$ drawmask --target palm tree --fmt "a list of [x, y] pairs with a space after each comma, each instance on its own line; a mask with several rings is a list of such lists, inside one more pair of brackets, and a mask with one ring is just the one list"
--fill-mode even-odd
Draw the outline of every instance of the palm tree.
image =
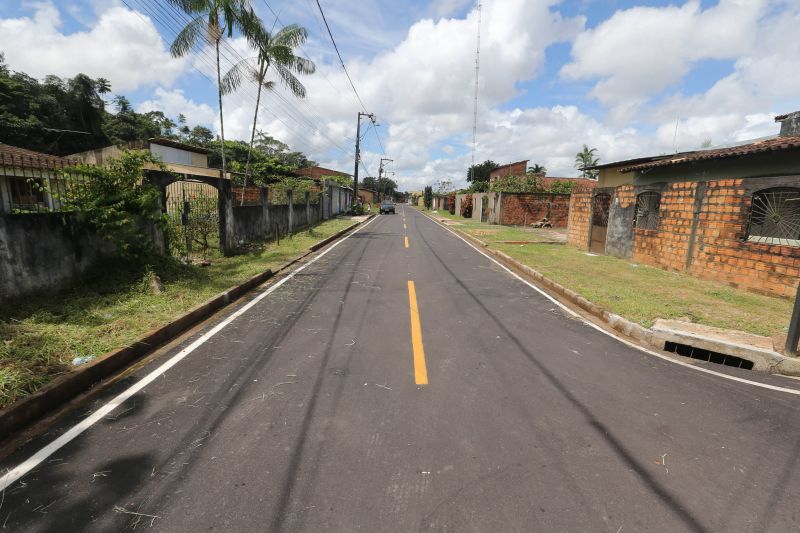
[[252, 41], [256, 48], [257, 54], [256, 58], [247, 58], [234, 65], [222, 80], [222, 91], [227, 94], [237, 89], [244, 77], [257, 84], [258, 88], [250, 144], [245, 169], [245, 186], [247, 181], [255, 138], [262, 89], [273, 90], [275, 83], [266, 79], [269, 68], [273, 66], [281, 83], [296, 97], [304, 98], [306, 94], [305, 88], [294, 73], [307, 75], [315, 72], [315, 64], [310, 60], [294, 55], [294, 48], [301, 46], [308, 37], [307, 29], [294, 24], [285, 27], [275, 34], [260, 28], [253, 37]]
[[598, 172], [595, 170], [586, 170], [586, 167], [597, 165], [599, 162], [599, 158], [595, 157], [597, 150], [596, 148], [590, 148], [584, 143], [582, 151], [577, 153], [575, 159], [575, 167], [581, 170], [584, 178], [588, 177], [592, 179], [596, 179]]
[[216, 52], [216, 66], [217, 72], [221, 143], [222, 173], [220, 179], [220, 189], [226, 174], [226, 166], [224, 124], [222, 100], [223, 93], [220, 66], [220, 42], [224, 36], [232, 37], [236, 28], [249, 40], [258, 33], [261, 23], [250, 6], [249, 0], [167, 0], [192, 18], [176, 37], [170, 48], [173, 57], [181, 57], [192, 51], [199, 40], [203, 40], [214, 43]]
[[528, 169], [528, 173], [545, 175], [547, 171], [546, 167], [543, 166], [538, 164], [534, 164]]

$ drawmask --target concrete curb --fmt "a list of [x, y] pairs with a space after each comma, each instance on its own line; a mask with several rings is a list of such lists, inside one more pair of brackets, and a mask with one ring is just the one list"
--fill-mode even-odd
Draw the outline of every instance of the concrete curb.
[[[649, 329], [613, 313], [546, 277], [537, 271], [502, 252], [491, 248], [484, 242], [456, 228], [446, 225], [435, 218], [421, 211], [425, 216], [444, 227], [454, 231], [473, 244], [483, 249], [513, 271], [531, 281], [557, 299], [568, 302], [595, 318], [616, 332], [650, 347], [663, 350], [665, 339], [706, 348], [705, 343], [696, 338], [690, 339], [687, 335], [683, 340], [676, 338], [666, 338], [663, 332]], [[776, 374], [800, 376], [800, 358], [790, 358], [776, 352], [767, 352], [755, 348], [747, 349], [738, 344], [716, 342], [714, 346], [708, 345], [708, 349], [736, 356], [754, 363], [753, 370]]]
[[166, 343], [234, 301], [249, 291], [323, 247], [340, 238], [373, 217], [373, 215], [362, 221], [358, 222], [315, 244], [307, 251], [273, 270], [269, 269], [223, 292], [190, 310], [174, 320], [146, 334], [142, 338], [130, 345], [106, 354], [57, 378], [34, 393], [21, 399], [0, 411], [0, 435], [9, 436], [36, 421], [92, 387], [102, 380], [126, 368], [146, 355], [159, 346]]

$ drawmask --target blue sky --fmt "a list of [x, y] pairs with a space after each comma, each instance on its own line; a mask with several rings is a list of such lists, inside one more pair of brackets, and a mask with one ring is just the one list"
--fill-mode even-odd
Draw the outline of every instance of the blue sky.
[[[584, 142], [597, 148], [604, 161], [681, 149], [695, 149], [705, 140], [717, 145], [777, 133], [772, 115], [800, 109], [798, 80], [784, 74], [798, 71], [800, 52], [794, 33], [800, 19], [797, 3], [780, 0], [711, 0], [682, 2], [570, 0], [484, 0], [482, 14], [478, 138], [475, 160], [492, 159], [501, 163], [526, 159], [546, 165], [552, 175], [576, 175], [571, 161]], [[398, 2], [386, 0], [320, 0], [365, 107], [378, 114], [380, 143], [372, 127], [365, 128], [363, 172], [376, 173], [380, 156], [395, 158], [395, 176], [408, 190], [445, 178], [460, 183], [471, 158], [472, 101], [477, 14], [473, 1], [443, 0]], [[185, 114], [191, 122], [218, 128], [212, 56], [207, 49], [182, 60], [171, 59], [167, 49], [181, 20], [158, 0], [5, 0], [0, 7], [0, 47], [11, 67], [39, 77], [49, 73], [70, 77], [80, 71], [110, 78], [115, 93], [125, 94], [139, 110], [160, 109], [172, 115]], [[309, 96], [302, 102], [282, 92], [266, 95], [258, 126], [324, 164], [344, 170], [351, 169], [357, 103], [339, 64], [313, 0], [252, 0], [266, 24], [282, 24], [297, 23], [309, 29], [309, 39], [301, 51], [317, 63], [317, 74], [304, 78]], [[252, 118], [254, 88], [249, 87], [225, 100], [226, 135], [246, 139]], [[243, 40], [235, 37], [224, 51], [230, 61], [250, 55]]]

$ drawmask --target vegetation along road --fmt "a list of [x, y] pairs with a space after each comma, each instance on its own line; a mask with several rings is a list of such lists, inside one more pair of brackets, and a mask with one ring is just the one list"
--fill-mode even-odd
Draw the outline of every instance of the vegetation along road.
[[758, 377], [732, 368], [727, 374], [702, 372], [640, 351], [581, 321], [441, 226], [408, 206], [398, 206], [398, 215], [381, 215], [185, 338], [109, 389], [102, 397], [64, 417], [50, 431], [1, 461], [0, 523], [10, 531], [115, 531], [136, 527], [167, 531], [794, 531], [800, 528], [796, 497], [800, 492], [800, 413], [797, 381], [780, 377]]

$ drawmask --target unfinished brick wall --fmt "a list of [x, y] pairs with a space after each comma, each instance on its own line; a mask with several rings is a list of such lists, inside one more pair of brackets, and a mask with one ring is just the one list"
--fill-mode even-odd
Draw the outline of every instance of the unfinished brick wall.
[[570, 196], [568, 223], [568, 243], [580, 249], [588, 250], [589, 228], [591, 217], [591, 210], [592, 196], [593, 192], [591, 188], [577, 188]]
[[565, 194], [533, 193], [529, 194], [503, 193], [501, 210], [502, 214], [501, 225], [518, 225], [531, 224], [542, 220], [548, 216], [553, 227], [567, 227], [570, 207], [570, 196]]
[[508, 176], [524, 176], [526, 173], [527, 165], [527, 161], [520, 161], [520, 162], [504, 165], [490, 172], [490, 177], [489, 179], [490, 183], [496, 180], [496, 179]]
[[[796, 178], [748, 178], [698, 182], [680, 182], [646, 187], [620, 186], [614, 190], [614, 201], [625, 207], [635, 200], [637, 194], [647, 191], [661, 192], [658, 229], [653, 230], [634, 228], [631, 259], [635, 262], [675, 271], [686, 271], [697, 277], [719, 281], [754, 292], [783, 297], [794, 297], [800, 277], [800, 247], [759, 243], [746, 241], [752, 195], [757, 190], [777, 186], [796, 185]], [[568, 243], [586, 251], [591, 218], [592, 190], [580, 190], [573, 193], [570, 200], [568, 232]]]
[[716, 279], [760, 293], [788, 297], [795, 296], [800, 270], [800, 247], [750, 242], [746, 241], [749, 215], [753, 189], [779, 183], [770, 183], [770, 178], [750, 179], [722, 180], [709, 182], [701, 204], [700, 219], [696, 234], [696, 243], [689, 272], [700, 277]]
[[[260, 187], [253, 187], [231, 186], [231, 190], [235, 205], [261, 205]], [[244, 201], [242, 204], [242, 197], [244, 197]]]
[[698, 182], [681, 182], [667, 185], [661, 193], [661, 198], [658, 229], [652, 230], [634, 228], [632, 261], [676, 271], [685, 270], [687, 253], [692, 230], [692, 222], [694, 218], [695, 202], [695, 193], [698, 186]]

